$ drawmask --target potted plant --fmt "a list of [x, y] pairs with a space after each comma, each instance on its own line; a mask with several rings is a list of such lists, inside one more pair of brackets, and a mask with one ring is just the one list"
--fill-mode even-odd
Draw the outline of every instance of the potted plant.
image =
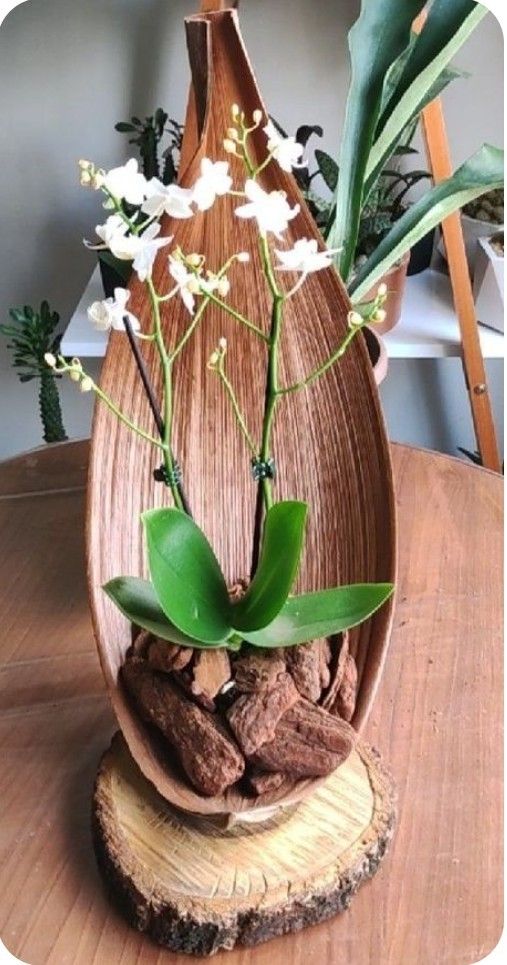
[[452, 59], [486, 13], [485, 7], [470, 0], [434, 0], [421, 33], [415, 36], [411, 25], [424, 6], [422, 0], [412, 0], [400, 6], [398, 0], [362, 0], [360, 16], [349, 33], [351, 79], [337, 165], [339, 171], [330, 214], [323, 231], [328, 244], [336, 250], [335, 263], [348, 288], [353, 303], [362, 300], [395, 265], [399, 265], [414, 246], [448, 215], [493, 189], [501, 188], [503, 181], [503, 152], [486, 144], [447, 180], [434, 186], [398, 217], [359, 267], [356, 260], [362, 213], [374, 198], [385, 170], [400, 144], [407, 143], [406, 132], [416, 123], [423, 108], [435, 98], [457, 74], [449, 65]]
[[[471, 278], [474, 279], [476, 267], [479, 257], [479, 246], [480, 240], [489, 238], [493, 231], [503, 232], [504, 226], [504, 188], [500, 187], [487, 192], [479, 198], [464, 205], [461, 214], [461, 219], [467, 259]], [[439, 243], [439, 251], [445, 257], [445, 244], [442, 236]]]
[[477, 318], [482, 323], [503, 333], [504, 329], [504, 234], [500, 232], [488, 238], [479, 238], [478, 243], [478, 249], [476, 258], [473, 287]]
[[[347, 334], [329, 355], [290, 385], [282, 382], [282, 333], [286, 308], [311, 274], [332, 271], [333, 250], [318, 249], [317, 241], [301, 237], [291, 249], [284, 246], [284, 234], [299, 208], [282, 194], [263, 190], [259, 178], [268, 165], [294, 166], [303, 148], [291, 138], [274, 137], [266, 124], [265, 156], [256, 163], [249, 142], [266, 120], [258, 109], [250, 119], [234, 104], [223, 150], [243, 164], [243, 178], [234, 184], [227, 161], [203, 158], [198, 179], [189, 189], [161, 185], [154, 194], [152, 183], [130, 162], [107, 173], [81, 161], [82, 181], [104, 194], [112, 213], [97, 232], [110, 251], [130, 264], [144, 286], [151, 307], [148, 327], [129, 311], [129, 291], [117, 287], [113, 297], [89, 306], [89, 319], [101, 328], [124, 331], [135, 341], [141, 376], [157, 419], [159, 438], [140, 427], [97, 385], [79, 361], [48, 353], [46, 360], [53, 373], [71, 376], [83, 392], [92, 391], [124, 425], [156, 450], [161, 462], [155, 476], [170, 490], [173, 506], [160, 509], [147, 507], [142, 517], [151, 579], [119, 573], [103, 590], [138, 631], [121, 667], [121, 680], [133, 703], [133, 713], [151, 724], [177, 757], [189, 788], [202, 797], [221, 797], [240, 781], [260, 796], [289, 779], [325, 777], [345, 760], [353, 747], [355, 733], [350, 723], [355, 708], [356, 664], [347, 647], [347, 630], [369, 617], [390, 597], [394, 586], [384, 583], [333, 587], [306, 594], [291, 595], [304, 543], [307, 514], [312, 508], [299, 499], [277, 500], [274, 482], [282, 457], [273, 447], [274, 419], [290, 395], [306, 392], [311, 400], [311, 386], [338, 364], [365, 325], [382, 322], [386, 290], [382, 284], [373, 299], [349, 312]], [[259, 392], [260, 433], [248, 422], [227, 364], [227, 343], [222, 337], [207, 362], [208, 377], [216, 379], [232, 411], [258, 492], [261, 524], [256, 531], [250, 580], [228, 587], [212, 547], [192, 516], [183, 488], [183, 469], [174, 458], [175, 394], [173, 368], [196, 333], [211, 303], [232, 318], [266, 349], [268, 375], [266, 396]], [[188, 218], [208, 211], [226, 195], [235, 198], [238, 232], [245, 220], [258, 226], [258, 270], [271, 298], [271, 322], [266, 326], [236, 311], [228, 295], [253, 260], [254, 252], [232, 251], [221, 266], [209, 264], [204, 253], [187, 252], [160, 233], [160, 216], [185, 200]], [[161, 309], [181, 300], [188, 313], [188, 327], [168, 344], [161, 326]], [[142, 363], [142, 344], [155, 347], [163, 385], [162, 405]], [[168, 255], [165, 291], [156, 288], [151, 271], [158, 252]], [[339, 669], [332, 669], [329, 637], [342, 634]], [[329, 710], [320, 705], [333, 673], [336, 682], [333, 704]], [[141, 214], [133, 220], [125, 211], [125, 203], [138, 198]], [[279, 747], [274, 739], [281, 720], [287, 731]], [[288, 754], [287, 743], [296, 732], [299, 736]]]
[[10, 324], [0, 324], [0, 332], [11, 340], [7, 346], [13, 350], [13, 365], [18, 371], [20, 382], [25, 383], [35, 379], [39, 379], [39, 410], [43, 428], [44, 442], [51, 443], [64, 441], [68, 438], [64, 427], [57, 383], [57, 374], [49, 369], [44, 359], [47, 353], [59, 353], [61, 334], [56, 332], [60, 317], [58, 313], [51, 310], [47, 301], [42, 301], [39, 311], [27, 305], [22, 308], [12, 308], [9, 313], [12, 320]]

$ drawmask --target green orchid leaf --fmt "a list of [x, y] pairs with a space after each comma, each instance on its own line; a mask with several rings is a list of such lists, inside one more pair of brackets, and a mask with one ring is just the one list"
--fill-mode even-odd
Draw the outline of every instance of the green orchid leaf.
[[282, 610], [272, 623], [260, 631], [244, 634], [245, 640], [252, 645], [264, 648], [273, 648], [291, 646], [339, 633], [364, 621], [380, 608], [391, 595], [394, 588], [389, 582], [377, 584], [358, 584], [334, 588], [302, 595], [288, 599]]
[[346, 282], [352, 267], [359, 229], [365, 175], [382, 105], [385, 79], [394, 62], [400, 57], [410, 43], [412, 22], [424, 6], [426, 0], [406, 0], [402, 3], [397, 0], [362, 0], [360, 16], [349, 32], [349, 43], [351, 63], [351, 78], [338, 162], [340, 174], [336, 194], [336, 212], [333, 224], [327, 235], [328, 246], [339, 249], [335, 264]]
[[168, 618], [180, 631], [197, 640], [207, 643], [223, 643], [232, 631], [230, 619], [231, 607], [226, 584], [218, 562], [203, 532], [188, 515], [176, 508], [146, 511], [142, 516], [147, 540], [151, 580], [162, 609]]
[[295, 579], [300, 559], [304, 537], [304, 531], [308, 508], [306, 503], [294, 501], [283, 501], [274, 504], [268, 511], [265, 519], [262, 545], [259, 563], [254, 577], [246, 593], [232, 608], [231, 621], [235, 631], [254, 631], [259, 630], [271, 623], [280, 611], [286, 601]]
[[419, 240], [444, 219], [463, 206], [488, 191], [503, 186], [504, 157], [503, 150], [484, 144], [481, 149], [467, 161], [449, 178], [436, 185], [410, 207], [395, 223], [354, 277], [349, 287], [349, 292], [354, 303], [359, 303], [375, 283]]
[[130, 622], [152, 633], [157, 637], [179, 646], [192, 647], [213, 647], [213, 644], [205, 644], [190, 637], [181, 632], [166, 617], [158, 601], [154, 588], [150, 582], [139, 578], [131, 577], [118, 577], [105, 584], [103, 588], [112, 601]]

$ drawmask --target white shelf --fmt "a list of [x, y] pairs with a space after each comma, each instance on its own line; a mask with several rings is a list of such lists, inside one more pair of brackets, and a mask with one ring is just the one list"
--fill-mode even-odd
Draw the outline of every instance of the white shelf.
[[[404, 298], [402, 318], [398, 326], [384, 337], [389, 358], [432, 358], [455, 357], [461, 355], [461, 347], [458, 324], [455, 316], [449, 279], [445, 274], [430, 269], [422, 273], [408, 278]], [[86, 310], [92, 302], [103, 298], [100, 270], [97, 265], [70, 321], [62, 340], [61, 350], [64, 355], [85, 358], [104, 357], [108, 335], [97, 331], [88, 320]], [[504, 335], [480, 325], [480, 337], [484, 358], [504, 358]]]
[[[455, 357], [461, 355], [461, 343], [458, 323], [454, 310], [450, 281], [448, 276], [433, 269], [429, 269], [421, 273], [407, 278], [403, 302], [402, 317], [397, 326], [383, 338], [390, 358], [430, 358]], [[479, 325], [480, 339], [484, 358], [504, 358], [504, 335], [483, 325]]]

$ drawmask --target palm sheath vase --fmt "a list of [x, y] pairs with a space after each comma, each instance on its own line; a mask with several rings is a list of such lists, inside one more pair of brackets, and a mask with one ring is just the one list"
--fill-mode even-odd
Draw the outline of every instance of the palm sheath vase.
[[[140, 516], [144, 510], [171, 505], [170, 490], [152, 476], [156, 463], [152, 449], [125, 428], [99, 403], [94, 416], [88, 494], [88, 579], [93, 623], [102, 669], [119, 728], [113, 764], [107, 754], [97, 781], [112, 780], [107, 768], [116, 767], [116, 787], [158, 803], [169, 821], [181, 821], [204, 837], [213, 851], [219, 835], [240, 835], [243, 820], [264, 819], [273, 833], [287, 833], [288, 823], [320, 800], [316, 795], [330, 793], [328, 778], [285, 780], [278, 788], [256, 795], [239, 781], [217, 796], [204, 796], [189, 783], [174, 757], [135, 711], [121, 681], [120, 671], [133, 637], [131, 626], [102, 591], [103, 585], [119, 574], [147, 575], [147, 563]], [[281, 400], [274, 425], [272, 449], [276, 457], [275, 499], [307, 500], [309, 508], [305, 545], [294, 593], [356, 583], [394, 582], [396, 566], [394, 497], [389, 448], [376, 388], [364, 340], [356, 336], [343, 358], [307, 390], [290, 394]], [[267, 362], [266, 345], [211, 302], [201, 323], [174, 367], [175, 418], [172, 448], [183, 471], [184, 490], [193, 515], [215, 551], [228, 585], [233, 586], [250, 574], [257, 492], [245, 446], [219, 381], [206, 371], [206, 363], [221, 337], [227, 337], [228, 360], [239, 404], [255, 437], [260, 437]], [[235, 10], [202, 13], [185, 20], [192, 79], [181, 155], [180, 185], [191, 186], [198, 178], [202, 158], [222, 159], [224, 133], [230, 127], [231, 105], [237, 103], [249, 118], [257, 109], [267, 116], [240, 34]], [[227, 195], [210, 209], [184, 221], [162, 220], [162, 235], [171, 235], [184, 252], [205, 252], [210, 265], [222, 265], [233, 252], [250, 251], [251, 262], [233, 291], [235, 309], [269, 333], [271, 305], [258, 253], [258, 234], [252, 222], [234, 217], [237, 199]], [[295, 297], [286, 304], [280, 355], [280, 380], [287, 385], [301, 380], [329, 356], [347, 334], [348, 296], [335, 270], [311, 273]], [[359, 734], [366, 722], [384, 665], [394, 605], [391, 599], [366, 622], [348, 633], [349, 648], [357, 664], [358, 688], [352, 725]], [[138, 425], [153, 426], [153, 417], [126, 337], [112, 331], [102, 372], [101, 387]], [[291, 204], [300, 203], [300, 212], [290, 223], [284, 241], [289, 247], [302, 237], [322, 241], [292, 175], [271, 162], [258, 178], [264, 190], [285, 192]], [[238, 925], [233, 938], [177, 941], [168, 924], [162, 925], [152, 909], [148, 918], [130, 918], [169, 947], [206, 954], [247, 940]], [[188, 314], [178, 298], [161, 307], [165, 339], [174, 343], [188, 328]], [[146, 332], [151, 314], [144, 287], [136, 278], [131, 284], [130, 306]], [[320, 701], [325, 708], [332, 704], [341, 641], [331, 639], [331, 680]], [[157, 391], [163, 392], [154, 344], [146, 342], [143, 351], [149, 376]], [[315, 914], [258, 934], [251, 942], [309, 923], [327, 915]], [[252, 134], [250, 150], [257, 164], [266, 156], [266, 137], [259, 128]], [[168, 256], [164, 249], [154, 264], [153, 282], [161, 290]], [[228, 155], [235, 184], [244, 174], [239, 158]], [[357, 746], [351, 772], [364, 766], [367, 752]], [[101, 862], [118, 883], [118, 877], [109, 859]], [[137, 775], [129, 786], [125, 769], [131, 766]]]

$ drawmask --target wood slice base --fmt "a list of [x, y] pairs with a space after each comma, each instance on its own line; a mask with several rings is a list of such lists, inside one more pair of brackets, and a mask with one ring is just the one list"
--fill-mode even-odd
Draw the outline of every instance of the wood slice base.
[[211, 819], [182, 814], [166, 803], [143, 777], [118, 732], [101, 762], [94, 791], [93, 806], [94, 843], [99, 866], [124, 914], [135, 928], [148, 933], [154, 940], [171, 950], [205, 956], [239, 945], [253, 945], [318, 922], [346, 909], [358, 887], [375, 873], [393, 834], [395, 819], [395, 793], [393, 781], [375, 751], [360, 741], [352, 755], [314, 794], [297, 805], [278, 811], [263, 824], [239, 823], [224, 829]]

